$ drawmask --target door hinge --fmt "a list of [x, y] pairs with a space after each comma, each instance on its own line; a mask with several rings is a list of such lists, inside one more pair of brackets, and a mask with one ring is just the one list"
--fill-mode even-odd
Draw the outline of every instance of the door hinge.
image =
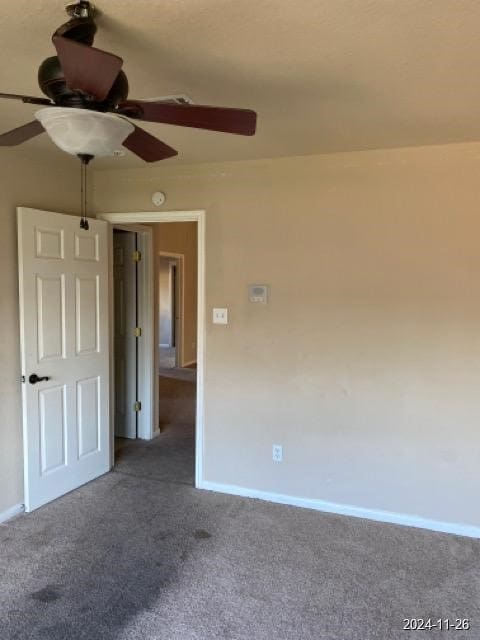
[[134, 330], [134, 333], [135, 337], [141, 337], [142, 333], [142, 329], [140, 327], [136, 327]]
[[133, 254], [133, 261], [136, 262], [140, 262], [142, 258], [142, 256], [141, 252], [137, 250]]
[[26, 379], [25, 380], [25, 375], [22, 375], [21, 378], [21, 383], [25, 383]]
[[136, 412], [140, 412], [141, 410], [141, 403], [140, 401], [136, 401], [134, 404], [134, 411]]

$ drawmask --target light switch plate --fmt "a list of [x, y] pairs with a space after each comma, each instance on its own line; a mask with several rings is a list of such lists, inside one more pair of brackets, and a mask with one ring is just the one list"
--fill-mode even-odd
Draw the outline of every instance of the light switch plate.
[[214, 324], [228, 324], [228, 309], [224, 308], [213, 308], [213, 317], [212, 319]]

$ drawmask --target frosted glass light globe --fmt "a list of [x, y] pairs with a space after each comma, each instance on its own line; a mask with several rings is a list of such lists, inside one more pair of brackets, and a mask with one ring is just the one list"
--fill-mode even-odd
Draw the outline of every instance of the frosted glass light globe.
[[35, 116], [40, 122], [54, 143], [62, 150], [73, 155], [85, 154], [97, 157], [113, 156], [121, 147], [123, 142], [134, 130], [134, 125], [122, 117], [112, 114], [93, 111], [87, 109], [56, 107], [47, 107], [36, 112]]

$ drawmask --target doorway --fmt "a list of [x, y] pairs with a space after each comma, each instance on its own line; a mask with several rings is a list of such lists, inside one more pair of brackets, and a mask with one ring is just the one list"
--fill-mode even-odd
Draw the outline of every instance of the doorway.
[[159, 342], [159, 369], [170, 369], [182, 367], [182, 344], [184, 336], [183, 330], [184, 294], [183, 278], [184, 272], [184, 254], [169, 253], [159, 250], [157, 268], [158, 304], [157, 314]]
[[[203, 408], [204, 285], [204, 212], [194, 212], [184, 212], [133, 214], [104, 214], [100, 217], [112, 223], [112, 253], [114, 257], [114, 227], [133, 237], [136, 233], [141, 259], [137, 266], [138, 321], [142, 333], [138, 340], [137, 365], [138, 383], [137, 398], [142, 398], [143, 389], [151, 385], [153, 393], [151, 403], [146, 403], [146, 412], [141, 399], [142, 408], [138, 415], [151, 429], [136, 428], [139, 441], [141, 447], [148, 446], [151, 453], [164, 439], [166, 448], [176, 451], [174, 426], [181, 422], [185, 428], [190, 419], [195, 427], [192, 433], [192, 469], [195, 480], [191, 483], [200, 486], [202, 474]], [[162, 256], [169, 260], [169, 281], [170, 321], [168, 345], [176, 351], [167, 381], [159, 377], [160, 359], [160, 344], [160, 299], [156, 269]], [[155, 228], [163, 228], [165, 233], [170, 223], [193, 222], [195, 229], [195, 252], [194, 265], [191, 258], [178, 251], [155, 250]], [[186, 384], [197, 379], [196, 392], [190, 409], [185, 410], [185, 393], [178, 393], [178, 387], [193, 389]], [[192, 303], [185, 294], [185, 281], [194, 279], [197, 299]], [[112, 318], [120, 316], [118, 309], [112, 305]], [[195, 317], [194, 329], [184, 320]], [[112, 287], [115, 292], [113, 281], [115, 266], [111, 260]], [[115, 390], [111, 401], [115, 407], [118, 397]], [[188, 225], [176, 224], [177, 229], [185, 230]], [[113, 380], [113, 387], [120, 386], [120, 382]], [[152, 445], [142, 441], [156, 439]], [[184, 428], [182, 439], [187, 434]]]

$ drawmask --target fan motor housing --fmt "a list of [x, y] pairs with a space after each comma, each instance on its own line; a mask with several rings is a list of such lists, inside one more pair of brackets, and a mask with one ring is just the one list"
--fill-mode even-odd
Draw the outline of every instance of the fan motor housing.
[[[38, 81], [41, 91], [58, 106], [82, 108], [100, 111], [107, 111], [115, 107], [128, 97], [128, 81], [124, 72], [120, 71], [106, 99], [101, 102], [82, 92], [73, 90], [67, 86], [58, 56], [51, 56], [43, 61], [38, 70]], [[88, 46], [92, 46], [97, 28], [94, 21], [95, 9], [88, 0], [81, 0], [65, 7], [70, 19], [56, 30], [53, 36], [60, 36]]]
[[116, 106], [127, 99], [128, 95], [128, 81], [124, 72], [120, 71], [108, 95], [104, 101], [100, 102], [96, 101], [89, 96], [79, 91], [73, 91], [67, 87], [61, 66], [57, 56], [53, 56], [44, 60], [39, 68], [38, 75], [38, 81], [41, 91], [56, 104], [60, 106], [84, 108], [101, 111], [106, 111]]

